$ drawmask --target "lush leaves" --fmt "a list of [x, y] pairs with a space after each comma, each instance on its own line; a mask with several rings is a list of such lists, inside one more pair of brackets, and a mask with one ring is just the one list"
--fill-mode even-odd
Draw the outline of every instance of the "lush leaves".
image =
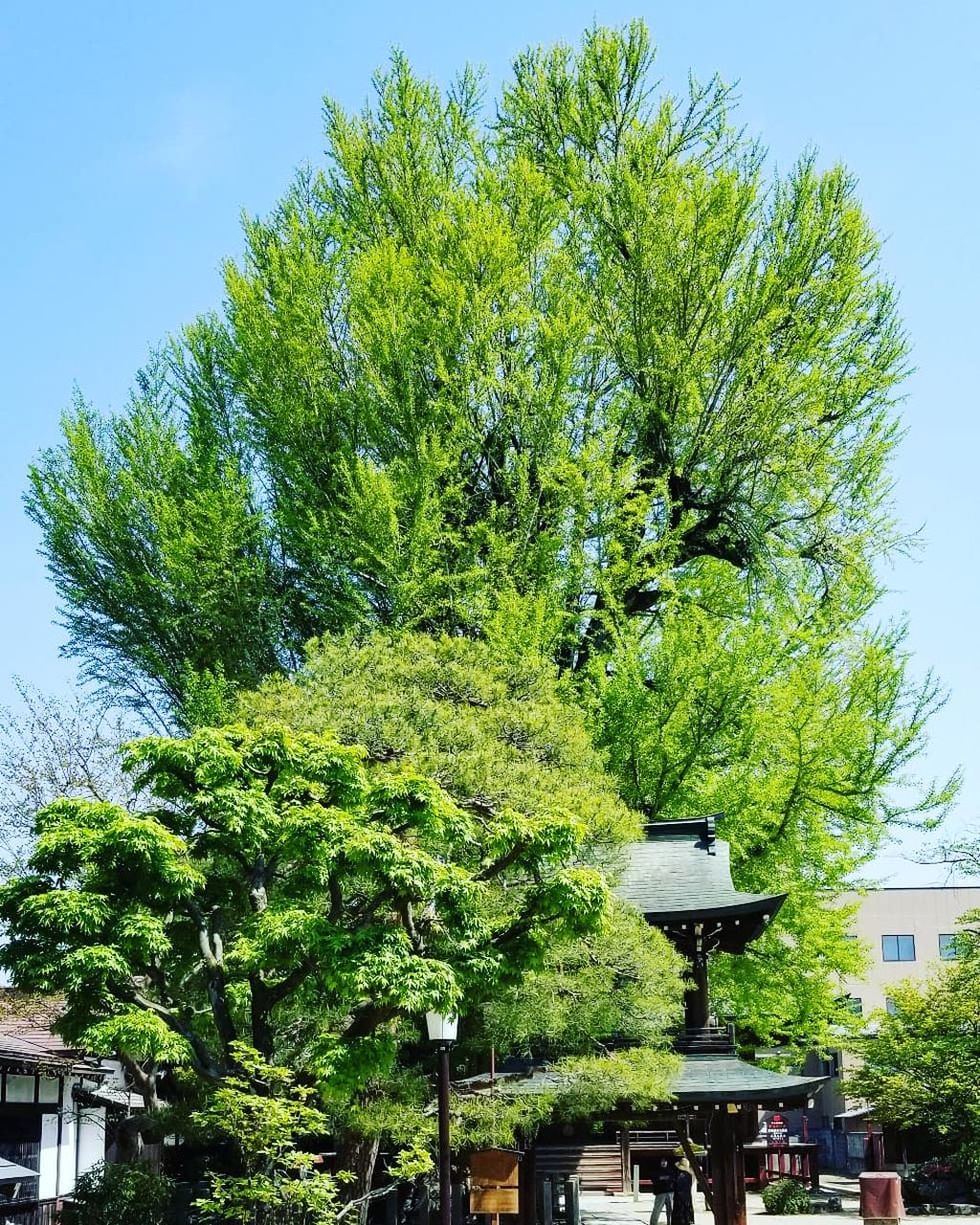
[[518, 1053], [538, 1056], [587, 1055], [602, 1050], [607, 1042], [625, 1043], [654, 1048], [662, 1046], [666, 1035], [680, 1019], [680, 972], [686, 968], [666, 939], [630, 910], [618, 905], [608, 912], [602, 928], [594, 935], [554, 945], [548, 952], [541, 968], [529, 970], [517, 985], [499, 994], [484, 1007], [485, 1032], [501, 1054]]
[[332, 1175], [316, 1169], [316, 1155], [298, 1149], [298, 1141], [322, 1135], [323, 1115], [309, 1103], [312, 1092], [296, 1085], [294, 1077], [285, 1069], [269, 1065], [246, 1048], [238, 1046], [235, 1058], [248, 1077], [229, 1077], [210, 1093], [204, 1106], [191, 1117], [191, 1125], [209, 1139], [221, 1138], [238, 1152], [241, 1164], [240, 1173], [212, 1173], [208, 1195], [195, 1203], [203, 1220], [241, 1225], [326, 1225], [335, 1219], [337, 1210], [337, 1184]]
[[[925, 723], [942, 699], [932, 678], [910, 687], [900, 632], [868, 632], [862, 621], [867, 602], [840, 589], [832, 602], [778, 600], [750, 617], [724, 616], [679, 598], [655, 640], [622, 645], [597, 683], [597, 724], [626, 798], [654, 820], [703, 812], [723, 812], [720, 834], [729, 841], [736, 885], [753, 892], [789, 893], [775, 924], [743, 957], [715, 959], [715, 1006], [766, 1043], [786, 1040], [819, 1045], [830, 1042], [834, 999], [840, 992], [840, 975], [862, 972], [861, 950], [848, 938], [849, 910], [831, 903], [871, 860], [891, 825], [940, 816], [954, 793], [956, 780], [922, 791], [912, 785], [908, 768], [922, 748]], [[737, 591], [717, 575], [703, 586], [708, 602], [739, 608]]]
[[60, 800], [40, 813], [31, 876], [15, 879], [0, 894], [0, 910], [11, 934], [2, 957], [22, 985], [66, 994], [65, 1032], [96, 1045], [133, 1037], [139, 1054], [172, 1057], [174, 1041], [199, 1072], [212, 1079], [236, 1070], [235, 1043], [243, 1039], [269, 1057], [277, 1044], [275, 1018], [296, 997], [318, 1022], [319, 1073], [353, 1089], [392, 1061], [394, 1023], [430, 1009], [445, 1011], [476, 1003], [500, 983], [514, 980], [547, 937], [594, 929], [605, 907], [602, 877], [570, 862], [582, 834], [572, 818], [554, 814], [543, 835], [541, 819], [523, 822], [516, 811], [475, 816], [456, 805], [441, 787], [402, 764], [368, 762], [364, 749], [341, 745], [333, 736], [233, 727], [201, 730], [186, 740], [148, 739], [129, 745], [129, 767], [161, 805], [136, 814], [106, 803]]
[[116, 1164], [101, 1164], [79, 1176], [71, 1198], [60, 1211], [59, 1220], [66, 1225], [118, 1225], [119, 1221], [131, 1225], [163, 1225], [169, 1218], [172, 1189], [171, 1182], [143, 1163], [120, 1163]]
[[141, 381], [128, 412], [105, 424], [83, 405], [67, 416], [64, 442], [35, 465], [29, 499], [66, 613], [71, 646], [95, 676], [143, 701], [152, 693], [180, 709], [190, 678], [209, 673], [244, 685], [289, 660], [309, 635], [369, 621], [480, 631], [515, 596], [545, 615], [539, 629], [567, 664], [580, 664], [630, 619], [654, 620], [675, 588], [698, 589], [702, 564], [710, 559], [758, 585], [779, 582], [822, 593], [850, 572], [863, 575], [890, 538], [885, 464], [896, 429], [889, 405], [905, 359], [891, 291], [877, 273], [877, 247], [846, 173], [805, 159], [782, 179], [765, 175], [761, 151], [736, 134], [728, 91], [715, 81], [680, 98], [655, 95], [647, 31], [639, 23], [620, 33], [590, 30], [578, 55], [565, 48], [521, 56], [492, 123], [482, 122], [479, 85], [468, 73], [446, 95], [415, 76], [400, 55], [376, 81], [376, 105], [355, 117], [327, 104], [327, 168], [301, 176], [269, 221], [248, 221], [244, 262], [227, 266], [225, 314], [199, 320]]
[[592, 702], [596, 736], [611, 752], [624, 795], [653, 819], [723, 807], [740, 885], [792, 894], [747, 975], [719, 973], [715, 996], [764, 1038], [822, 1042], [838, 975], [855, 967], [833, 899], [880, 845], [893, 821], [941, 816], [950, 787], [902, 794], [938, 691], [910, 680], [900, 633], [875, 629], [876, 565], [901, 541], [889, 508], [889, 459], [899, 430], [894, 404], [905, 368], [905, 337], [850, 175], [807, 154], [782, 176], [768, 170], [761, 148], [740, 133], [729, 90], [715, 80], [670, 97], [653, 83], [650, 38], [639, 22], [620, 32], [590, 29], [579, 48], [530, 51], [518, 59], [495, 109], [483, 111], [479, 83], [467, 72], [446, 93], [415, 76], [401, 55], [377, 79], [374, 103], [357, 116], [326, 104], [327, 165], [302, 174], [270, 217], [246, 222], [244, 258], [226, 267], [223, 311], [198, 320], [142, 375], [127, 411], [107, 421], [81, 403], [66, 417], [63, 441], [33, 466], [28, 500], [60, 596], [72, 650], [91, 676], [139, 705], [190, 725], [219, 722], [234, 690], [296, 664], [307, 639], [381, 626], [487, 639], [504, 655], [543, 648]]
[[808, 1214], [811, 1210], [810, 1194], [806, 1186], [792, 1178], [783, 1177], [765, 1187], [762, 1193], [763, 1202], [768, 1214], [777, 1215]]

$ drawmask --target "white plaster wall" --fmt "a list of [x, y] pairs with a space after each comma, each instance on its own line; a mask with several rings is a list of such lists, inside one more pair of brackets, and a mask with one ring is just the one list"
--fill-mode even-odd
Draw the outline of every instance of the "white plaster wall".
[[76, 1139], [77, 1152], [76, 1159], [76, 1175], [81, 1175], [102, 1161], [105, 1155], [106, 1113], [105, 1108], [85, 1108], [78, 1111]]
[[[62, 1196], [70, 1195], [74, 1188], [75, 1180], [77, 1127], [75, 1114], [69, 1105], [64, 1108], [62, 1116], [62, 1139], [58, 1178], [57, 1195]], [[66, 1083], [66, 1102], [71, 1103], [70, 1091]]]
[[39, 1166], [39, 1198], [44, 1199], [54, 1198], [57, 1193], [58, 1135], [58, 1112], [44, 1113], [41, 1119], [40, 1159]]

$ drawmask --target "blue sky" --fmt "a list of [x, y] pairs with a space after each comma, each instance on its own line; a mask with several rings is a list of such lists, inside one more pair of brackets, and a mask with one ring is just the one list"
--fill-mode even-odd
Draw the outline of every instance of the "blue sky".
[[[977, 306], [980, 265], [977, 206], [980, 190], [980, 6], [973, 1], [837, 0], [795, 5], [764, 0], [662, 4], [609, 2], [353, 3], [170, 2], [156, 5], [56, 0], [45, 5], [5, 4], [0, 15], [0, 269], [0, 525], [3, 589], [0, 611], [0, 700], [9, 700], [13, 673], [52, 690], [71, 684], [72, 667], [60, 658], [55, 602], [20, 502], [27, 464], [40, 447], [56, 441], [58, 420], [76, 386], [101, 409], [119, 408], [149, 346], [221, 300], [220, 262], [240, 249], [239, 215], [269, 210], [297, 165], [321, 156], [320, 100], [325, 93], [357, 107], [392, 45], [403, 47], [419, 70], [444, 82], [467, 60], [484, 66], [491, 91], [525, 44], [577, 39], [586, 24], [645, 17], [660, 48], [659, 67], [666, 86], [683, 86], [687, 72], [739, 82], [742, 121], [769, 146], [774, 164], [786, 168], [806, 146], [816, 146], [824, 163], [844, 160], [858, 177], [867, 210], [885, 241], [884, 268], [900, 289], [916, 367], [903, 409], [908, 432], [895, 469], [897, 506], [907, 528], [924, 530], [919, 556], [888, 568], [888, 615], [909, 617], [917, 668], [934, 667], [950, 690], [950, 702], [935, 723], [925, 769], [939, 775], [962, 763], [967, 779], [951, 829], [976, 824], [980, 810], [980, 767], [973, 764], [980, 713], [980, 567], [973, 536], [980, 521]], [[880, 874], [891, 883], [942, 883], [940, 870], [909, 867], [904, 847], [881, 859]]]

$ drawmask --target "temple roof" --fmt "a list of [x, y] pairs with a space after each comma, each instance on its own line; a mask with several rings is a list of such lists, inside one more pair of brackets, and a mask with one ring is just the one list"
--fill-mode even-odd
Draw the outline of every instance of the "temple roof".
[[646, 839], [627, 848], [627, 864], [615, 891], [621, 899], [638, 909], [652, 925], [675, 928], [686, 923], [717, 923], [724, 929], [716, 946], [726, 951], [738, 951], [759, 935], [785, 899], [786, 894], [766, 895], [737, 891], [732, 881], [728, 843], [715, 838], [715, 817], [692, 820], [658, 822], [647, 827]]
[[[669, 1101], [676, 1106], [740, 1104], [779, 1105], [789, 1108], [802, 1104], [820, 1089], [826, 1078], [790, 1076], [741, 1060], [733, 1051], [715, 1055], [683, 1056], [679, 1072], [671, 1085]], [[456, 1090], [485, 1095], [495, 1090], [499, 1094], [534, 1095], [560, 1092], [566, 1082], [563, 1076], [546, 1065], [538, 1065], [517, 1071], [497, 1073], [495, 1077], [485, 1074], [454, 1081]]]
[[678, 1105], [728, 1103], [778, 1104], [789, 1108], [803, 1103], [820, 1088], [826, 1078], [790, 1076], [744, 1061], [732, 1052], [718, 1055], [696, 1055], [684, 1057], [679, 1075], [672, 1085], [673, 1099]]

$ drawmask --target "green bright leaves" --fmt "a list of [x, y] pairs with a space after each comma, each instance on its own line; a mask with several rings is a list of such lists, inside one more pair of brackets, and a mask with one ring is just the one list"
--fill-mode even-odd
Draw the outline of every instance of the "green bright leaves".
[[589, 31], [578, 55], [564, 49], [521, 56], [492, 123], [470, 74], [446, 94], [414, 76], [401, 56], [377, 79], [375, 106], [354, 117], [327, 105], [328, 167], [301, 176], [270, 219], [248, 221], [244, 261], [227, 267], [224, 314], [200, 319], [145, 373], [124, 416], [105, 424], [81, 404], [66, 418], [64, 442], [36, 464], [28, 497], [67, 616], [71, 647], [95, 678], [128, 695], [181, 711], [195, 676], [207, 674], [241, 686], [294, 662], [310, 635], [368, 623], [483, 632], [512, 600], [546, 615], [541, 630], [564, 664], [579, 667], [635, 620], [654, 626], [673, 592], [697, 593], [705, 561], [723, 563], [752, 584], [778, 583], [816, 594], [867, 576], [871, 556], [890, 542], [885, 465], [896, 430], [889, 404], [904, 367], [904, 347], [889, 288], [876, 273], [877, 246], [843, 170], [820, 172], [810, 157], [779, 181], [765, 175], [761, 151], [736, 134], [727, 91], [715, 81], [681, 98], [654, 95], [648, 34], [639, 23], [622, 32]]
[[573, 862], [584, 827], [559, 816], [524, 820], [516, 810], [472, 813], [456, 804], [441, 787], [403, 764], [371, 761], [363, 749], [343, 745], [329, 735], [231, 727], [201, 730], [184, 740], [150, 738], [129, 745], [128, 767], [158, 806], [139, 813], [84, 800], [61, 800], [41, 813], [31, 875], [6, 885], [0, 904], [10, 935], [2, 955], [23, 986], [66, 994], [65, 1032], [104, 1049], [128, 1049], [135, 1057], [186, 1058], [203, 1076], [220, 1077], [236, 1070], [235, 1044], [243, 1041], [271, 1058], [277, 1045], [277, 1017], [297, 1000], [330, 1036], [332, 1071], [355, 1087], [392, 1056], [391, 1027], [428, 1009], [447, 1011], [474, 1004], [519, 975], [544, 940], [594, 929], [604, 913], [607, 897], [601, 876]]
[[980, 995], [976, 938], [964, 938], [965, 960], [946, 967], [924, 984], [908, 982], [890, 990], [895, 1012], [876, 1016], [873, 1028], [859, 1044], [861, 1063], [847, 1079], [848, 1093], [871, 1101], [877, 1118], [901, 1128], [922, 1128], [941, 1154], [954, 1157], [961, 1172], [973, 1183], [980, 1175]]
[[[715, 79], [671, 97], [655, 82], [649, 33], [637, 22], [620, 31], [589, 29], [579, 49], [532, 50], [519, 57], [496, 103], [485, 104], [472, 72], [443, 92], [395, 55], [361, 114], [326, 103], [326, 164], [301, 173], [269, 218], [246, 220], [243, 258], [226, 266], [222, 310], [198, 319], [154, 358], [120, 416], [106, 420], [80, 402], [66, 416], [62, 442], [38, 457], [27, 496], [64, 612], [69, 648], [95, 682], [168, 726], [219, 725], [235, 717], [236, 695], [301, 669], [307, 644], [316, 641], [297, 688], [266, 686], [244, 718], [280, 717], [307, 732], [392, 750], [469, 806], [440, 818], [454, 847], [487, 801], [486, 857], [526, 839], [528, 857], [569, 853], [567, 811], [586, 862], [633, 825], [606, 781], [574, 796], [577, 760], [592, 768], [585, 739], [547, 771], [547, 724], [526, 719], [519, 692], [505, 695], [515, 730], [537, 753], [520, 755], [516, 740], [483, 756], [467, 747], [477, 706], [461, 701], [445, 724], [423, 696], [400, 715], [355, 698], [340, 655], [375, 632], [404, 637], [407, 657], [424, 655], [420, 635], [479, 643], [488, 660], [546, 655], [565, 677], [560, 702], [588, 712], [592, 739], [608, 756], [621, 797], [652, 820], [724, 809], [737, 885], [791, 894], [776, 923], [741, 969], [719, 967], [715, 1001], [766, 1041], [824, 1042], [840, 975], [856, 968], [835, 903], [898, 822], [941, 818], [957, 780], [917, 790], [912, 768], [941, 695], [933, 681], [912, 682], [901, 630], [875, 626], [880, 564], [903, 541], [891, 513], [889, 472], [907, 344], [851, 175], [808, 154], [780, 175], [740, 128], [730, 92]], [[571, 874], [533, 887], [539, 914], [559, 914], [565, 890], [588, 910], [589, 880]], [[378, 944], [372, 983], [411, 981], [395, 932]], [[280, 935], [241, 933], [273, 951], [304, 939], [302, 919], [276, 911]], [[440, 646], [428, 666], [454, 671], [449, 647]], [[354, 836], [318, 812], [325, 838]], [[423, 891], [454, 890], [432, 867]], [[358, 872], [381, 851], [362, 846]]]

